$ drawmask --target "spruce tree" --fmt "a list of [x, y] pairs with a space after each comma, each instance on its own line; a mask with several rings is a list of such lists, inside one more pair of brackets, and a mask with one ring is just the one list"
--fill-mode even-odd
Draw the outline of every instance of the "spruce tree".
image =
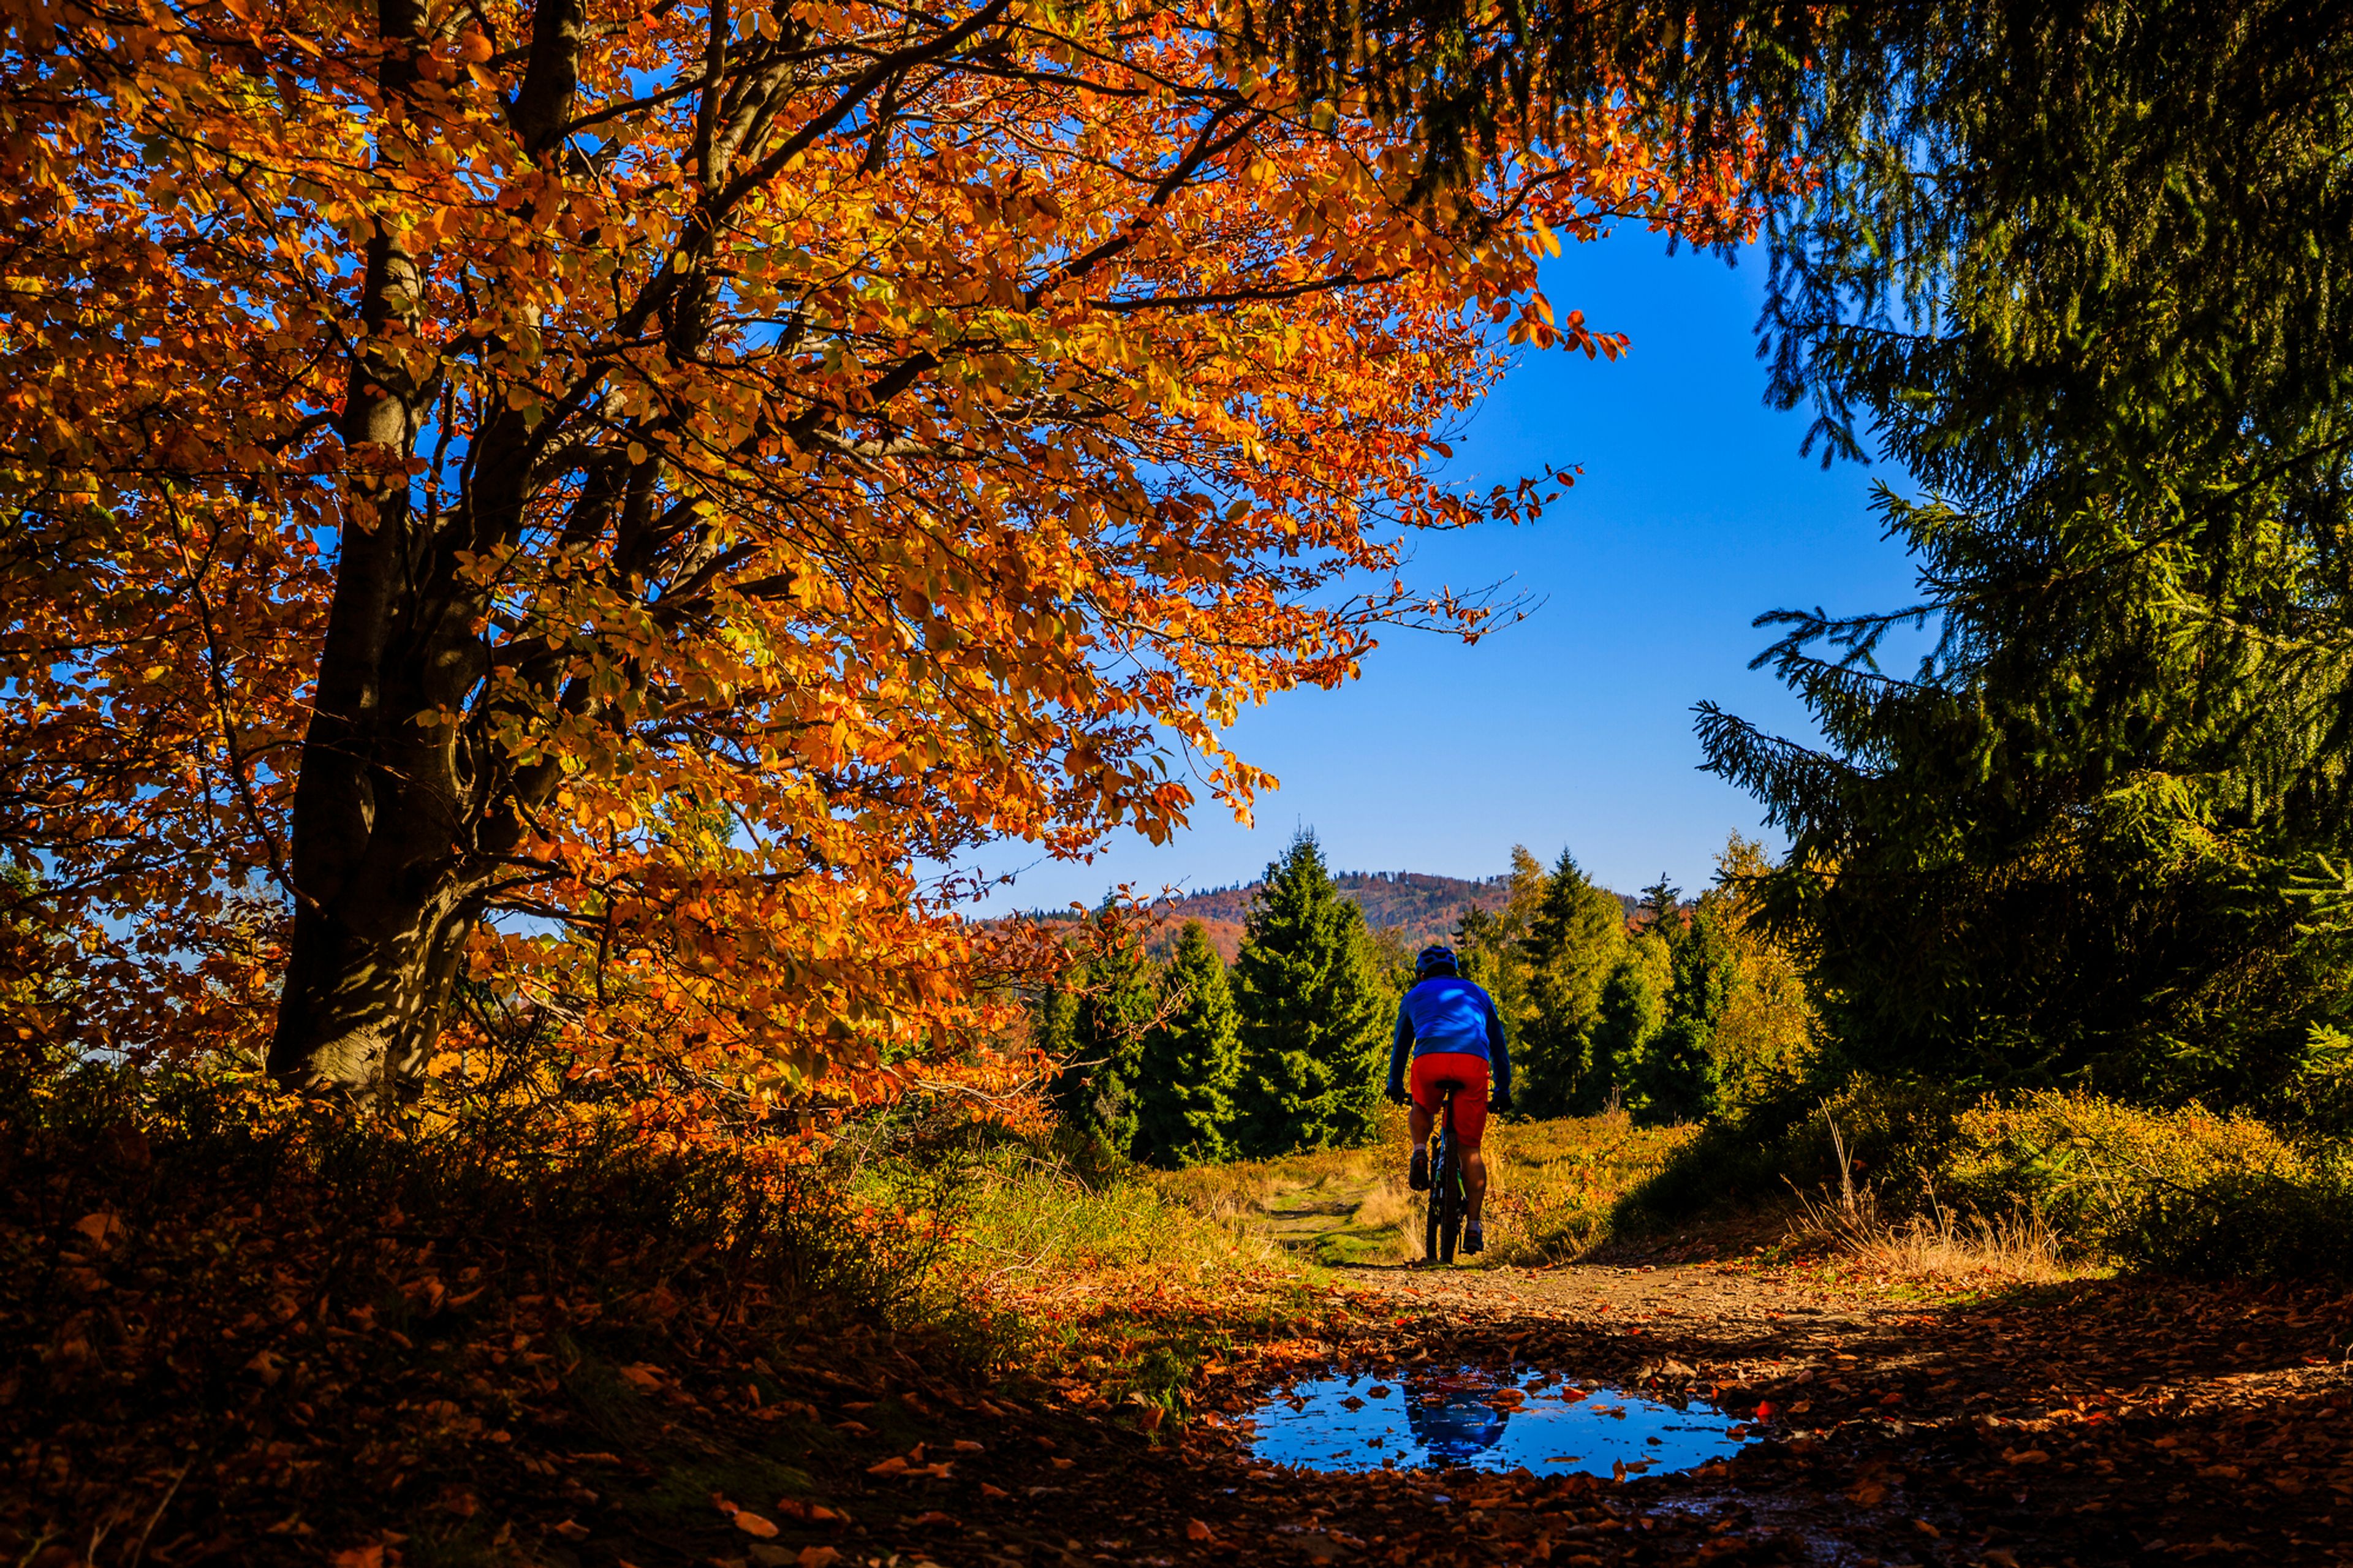
[[1118, 1158], [1129, 1156], [1137, 1127], [1136, 1087], [1145, 1027], [1158, 1009], [1151, 968], [1134, 934], [1114, 927], [1107, 900], [1103, 910], [1085, 923], [1086, 953], [1043, 1004], [1038, 1027], [1040, 1046], [1058, 1065], [1048, 1092], [1066, 1132]]
[[1637, 1045], [1627, 1074], [1630, 1104], [1638, 1119], [1651, 1124], [1701, 1121], [1716, 1110], [1721, 1074], [1715, 1037], [1739, 977], [1739, 957], [1721, 901], [1704, 897], [1683, 919], [1667, 924], [1668, 983], [1662, 1026]]
[[1545, 886], [1524, 943], [1526, 985], [1524, 1016], [1514, 1040], [1515, 1095], [1531, 1116], [1553, 1116], [1596, 1109], [1606, 1100], [1614, 1079], [1597, 1067], [1592, 1038], [1601, 1015], [1604, 986], [1623, 955], [1627, 942], [1624, 914], [1616, 896], [1592, 883], [1565, 847]]
[[1200, 921], [1187, 921], [1159, 980], [1160, 1018], [1144, 1035], [1136, 1087], [1136, 1133], [1132, 1153], [1138, 1161], [1164, 1166], [1207, 1163], [1226, 1157], [1232, 1152], [1229, 1136], [1240, 1062], [1238, 1018], [1225, 967]]
[[1231, 973], [1242, 1048], [1236, 1139], [1243, 1153], [1259, 1156], [1358, 1143], [1369, 1131], [1385, 1070], [1388, 1020], [1381, 1016], [1377, 988], [1365, 968], [1362, 911], [1337, 893], [1313, 835], [1302, 832], [1268, 872], [1245, 921], [1244, 938]]
[[[1525, 108], [1633, 101], [1681, 131], [1671, 153], [1693, 169], [1752, 134], [1770, 263], [1760, 324], [1776, 403], [1816, 412], [1807, 445], [1899, 464], [1911, 482], [1880, 494], [1884, 527], [1917, 556], [1918, 597], [1851, 617], [1798, 606], [1765, 618], [1788, 633], [1766, 656], [1810, 710], [1810, 736], [1780, 739], [1706, 705], [1699, 727], [1711, 768], [1758, 795], [1792, 850], [1757, 894], [1767, 933], [1803, 965], [1837, 1056], [1847, 1065], [1976, 1086], [2073, 1083], [2146, 1098], [2284, 1105], [2329, 1065], [2315, 1047], [2353, 1022], [2353, 490], [2345, 453], [2353, 395], [2353, 34], [2337, 7], [2268, 0], [2026, 5], [1993, 0], [1867, 5], [1712, 0], [1659, 7], [1539, 1], [1497, 12], [1443, 0], [1271, 1], [1258, 27], [1305, 92], [1362, 91], [1424, 131], [1423, 184], [1479, 179], [1497, 126]], [[1926, 629], [1933, 646], [1909, 668], [1881, 668], [1890, 632]]]
[[1659, 880], [1641, 890], [1639, 910], [1646, 917], [1648, 929], [1656, 932], [1672, 944], [1682, 929], [1681, 889], [1673, 886], [1662, 872]]
[[1672, 962], [1663, 940], [1655, 931], [1646, 931], [1624, 942], [1622, 954], [1601, 988], [1596, 1021], [1590, 1035], [1586, 1109], [1597, 1109], [1628, 1089], [1634, 1068], [1664, 1024]]

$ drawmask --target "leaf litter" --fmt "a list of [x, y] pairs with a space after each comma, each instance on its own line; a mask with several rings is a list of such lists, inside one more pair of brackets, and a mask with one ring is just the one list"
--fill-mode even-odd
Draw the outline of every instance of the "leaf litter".
[[[343, 1568], [470, 1563], [856, 1568], [1257, 1563], [2073, 1564], [2180, 1560], [2324, 1563], [2353, 1557], [2353, 1390], [2343, 1366], [2353, 1306], [2343, 1288], [2094, 1280], [1938, 1301], [1891, 1283], [1746, 1265], [1337, 1272], [1329, 1289], [1266, 1279], [1087, 1300], [1082, 1280], [1062, 1281], [1063, 1347], [991, 1363], [988, 1342], [766, 1311], [710, 1256], [644, 1273], [622, 1237], [566, 1260], [387, 1210], [339, 1213], [289, 1189], [273, 1213], [230, 1193], [132, 1199], [103, 1173], [19, 1170], [0, 1278], [0, 1426], [7, 1438], [0, 1552], [22, 1565], [328, 1563]], [[1659, 1401], [1706, 1401], [1750, 1424], [1758, 1441], [1683, 1474], [1393, 1469], [1331, 1475], [1263, 1462], [1244, 1417], [1273, 1389], [1337, 1373], [1367, 1403], [1398, 1399], [1419, 1373], [1460, 1364], [1527, 1397], [1537, 1372]]]

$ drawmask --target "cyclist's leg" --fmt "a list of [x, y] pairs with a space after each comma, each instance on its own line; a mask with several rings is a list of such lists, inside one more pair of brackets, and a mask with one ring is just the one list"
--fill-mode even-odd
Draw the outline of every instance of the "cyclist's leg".
[[1486, 1064], [1477, 1058], [1466, 1058], [1462, 1087], [1455, 1100], [1455, 1124], [1466, 1193], [1466, 1225], [1475, 1227], [1482, 1224], [1482, 1207], [1487, 1186], [1487, 1168], [1482, 1152], [1488, 1092]]
[[1422, 1065], [1430, 1059], [1428, 1056], [1416, 1058], [1409, 1067], [1408, 1121], [1410, 1144], [1409, 1184], [1417, 1192], [1429, 1186], [1428, 1145], [1434, 1131], [1439, 1089]]

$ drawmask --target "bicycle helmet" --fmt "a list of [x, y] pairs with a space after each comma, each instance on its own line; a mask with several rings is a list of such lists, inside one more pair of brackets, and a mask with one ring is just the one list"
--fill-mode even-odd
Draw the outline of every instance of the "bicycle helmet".
[[1417, 981], [1439, 975], [1453, 975], [1458, 973], [1457, 959], [1452, 950], [1443, 945], [1433, 944], [1420, 951], [1417, 957], [1415, 973]]

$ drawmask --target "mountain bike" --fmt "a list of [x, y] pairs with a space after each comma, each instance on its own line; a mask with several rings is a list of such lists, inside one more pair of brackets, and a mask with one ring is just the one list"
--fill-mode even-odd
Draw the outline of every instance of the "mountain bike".
[[1452, 1110], [1454, 1097], [1460, 1086], [1450, 1081], [1440, 1084], [1440, 1099], [1433, 1137], [1435, 1147], [1430, 1162], [1431, 1183], [1426, 1210], [1426, 1258], [1438, 1263], [1450, 1264], [1454, 1260], [1467, 1209], [1467, 1193], [1457, 1144]]

